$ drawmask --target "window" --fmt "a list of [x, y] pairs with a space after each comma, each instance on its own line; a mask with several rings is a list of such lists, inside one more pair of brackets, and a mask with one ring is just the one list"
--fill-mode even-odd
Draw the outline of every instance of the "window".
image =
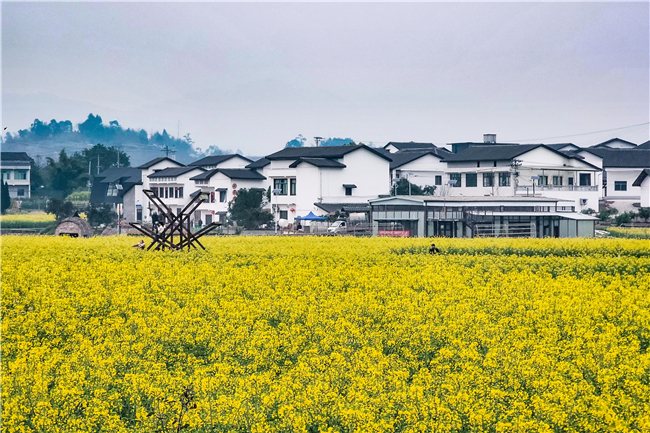
[[539, 176], [538, 179], [538, 185], [543, 186], [548, 185], [548, 176]]
[[177, 198], [179, 198], [179, 188], [177, 187], [175, 188], [174, 189], [174, 193], [175, 193], [174, 197]]
[[150, 188], [154, 196], [158, 196], [158, 188], [156, 187], [152, 187]]
[[179, 193], [178, 196], [179, 198], [183, 198], [183, 187], [179, 187], [178, 189]]
[[294, 178], [292, 178], [288, 181], [290, 181], [289, 190], [290, 195], [295, 196], [296, 194], [296, 179]]
[[556, 186], [562, 186], [563, 182], [563, 180], [562, 176], [553, 176], [553, 185]]
[[107, 192], [106, 196], [117, 196], [118, 194], [118, 190], [115, 183], [109, 183], [108, 189]]
[[15, 170], [14, 173], [14, 179], [17, 180], [26, 180], [27, 178], [27, 170]]
[[25, 195], [25, 189], [21, 188], [17, 189], [17, 196], [20, 197], [24, 197]]
[[440, 175], [436, 175], [435, 178], [435, 185], [442, 185], [442, 176]]
[[[288, 219], [288, 211], [284, 210], [280, 210], [282, 211], [279, 211], [280, 219]], [[286, 182], [286, 179], [285, 180]]]
[[614, 181], [615, 191], [627, 191], [627, 181]]
[[460, 187], [462, 186], [461, 175], [460, 173], [450, 173], [450, 180], [456, 180], [456, 183], [451, 186], [455, 187]]
[[352, 194], [352, 188], [350, 187], [345, 187], [345, 195], [347, 196], [351, 196]]
[[587, 173], [581, 173], [579, 179], [581, 187], [582, 186], [591, 186], [591, 174]]
[[276, 189], [280, 190], [279, 196], [280, 195], [287, 195], [287, 179], [274, 179], [274, 189]]
[[477, 185], [477, 174], [475, 173], [467, 173], [466, 176], [466, 186], [469, 187], [476, 187]]
[[[168, 188], [164, 187], [166, 188], [161, 188], [161, 190], [164, 190], [164, 193], [165, 197], [163, 198], [169, 198], [168, 192]], [[162, 192], [161, 194], [161, 199], [162, 197]]]
[[499, 175], [499, 186], [502, 187], [510, 186], [510, 173], [508, 172], [500, 172]]
[[11, 178], [11, 170], [2, 170], [2, 179], [3, 181], [10, 180]]
[[477, 167], [480, 167], [480, 161], [477, 161]]
[[486, 187], [493, 187], [494, 185], [494, 173], [484, 173], [483, 176], [483, 186]]
[[574, 184], [574, 178], [572, 177], [568, 177], [568, 184], [569, 186], [573, 186]]
[[225, 191], [219, 191], [219, 202], [226, 202], [227, 196], [227, 192]]

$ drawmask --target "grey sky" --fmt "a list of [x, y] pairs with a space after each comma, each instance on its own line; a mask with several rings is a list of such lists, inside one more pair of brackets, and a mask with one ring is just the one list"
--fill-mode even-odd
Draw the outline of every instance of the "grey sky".
[[[430, 141], [436, 143], [482, 140], [482, 133], [497, 133], [499, 141], [534, 139], [602, 130], [649, 122], [650, 78], [649, 3], [104, 3], [2, 3], [2, 122], [11, 132], [28, 127], [34, 118], [83, 121], [90, 112], [101, 115], [105, 122], [116, 119], [124, 126], [176, 133], [179, 120], [181, 136], [189, 131], [199, 147], [239, 148], [249, 155], [262, 155], [277, 150], [295, 136], [351, 137], [358, 141]], [[650, 139], [650, 129], [647, 125], [618, 131], [543, 141], [589, 145], [616, 136], [639, 143]]]

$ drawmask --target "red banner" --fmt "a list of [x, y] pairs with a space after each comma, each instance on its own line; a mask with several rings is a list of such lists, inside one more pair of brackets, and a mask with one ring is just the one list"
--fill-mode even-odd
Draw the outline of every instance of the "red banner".
[[399, 237], [409, 237], [410, 235], [410, 231], [406, 230], [378, 230], [378, 236]]

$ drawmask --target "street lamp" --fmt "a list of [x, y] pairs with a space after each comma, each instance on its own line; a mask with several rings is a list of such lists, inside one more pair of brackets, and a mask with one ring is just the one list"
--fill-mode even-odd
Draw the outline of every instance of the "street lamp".
[[277, 217], [278, 209], [277, 196], [283, 191], [280, 189], [273, 189], [272, 191], [275, 197], [276, 204], [275, 207], [275, 233], [277, 236], [277, 232], [278, 222], [279, 222]]
[[531, 176], [531, 177], [533, 189], [533, 196], [535, 196], [535, 183], [538, 179], [539, 177], [535, 175]]

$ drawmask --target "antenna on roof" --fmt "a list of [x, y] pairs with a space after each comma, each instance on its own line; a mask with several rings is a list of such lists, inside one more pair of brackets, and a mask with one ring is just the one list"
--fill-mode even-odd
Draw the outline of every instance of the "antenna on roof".
[[320, 137], [316, 136], [317, 137], [314, 137], [316, 143], [316, 147], [318, 147], [320, 142], [323, 138], [324, 137]]
[[176, 151], [171, 148], [167, 145], [165, 145], [165, 147], [160, 151], [163, 153], [165, 153], [166, 157], [169, 157], [170, 153], [172, 155], [172, 159], [175, 159], [174, 156], [176, 152]]

